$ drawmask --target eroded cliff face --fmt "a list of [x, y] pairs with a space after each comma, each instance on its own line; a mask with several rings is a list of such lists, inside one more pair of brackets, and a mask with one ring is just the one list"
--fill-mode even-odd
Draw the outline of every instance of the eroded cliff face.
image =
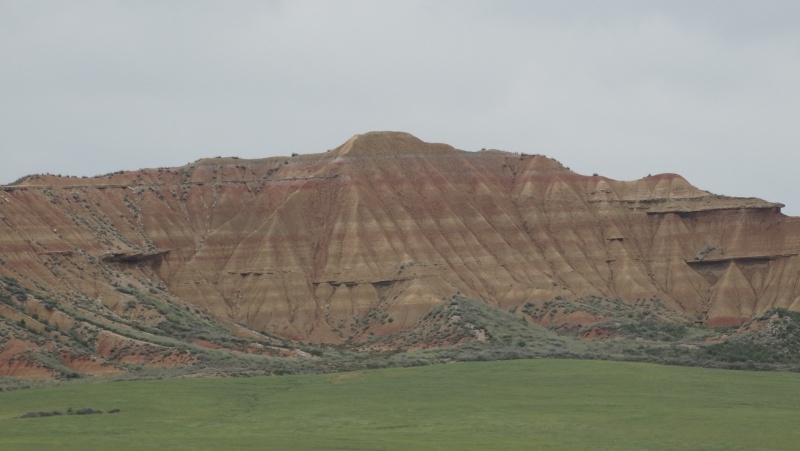
[[550, 158], [498, 151], [464, 152], [443, 144], [427, 144], [406, 133], [374, 132], [356, 136], [328, 153], [252, 160], [221, 158], [202, 160], [185, 167], [124, 172], [88, 179], [33, 176], [14, 186], [0, 187], [0, 274], [48, 294], [89, 300], [115, 316], [158, 324], [161, 313], [131, 307], [131, 296], [124, 288], [146, 291], [157, 287], [175, 303], [221, 323], [238, 334], [265, 334], [318, 343], [345, 343], [415, 328], [426, 313], [456, 292], [506, 310], [553, 300], [600, 296], [630, 302], [657, 297], [670, 308], [706, 324], [738, 324], [775, 306], [800, 311], [800, 219], [781, 214], [782, 205], [755, 199], [722, 197], [698, 189], [676, 174], [663, 174], [626, 182], [576, 174]]

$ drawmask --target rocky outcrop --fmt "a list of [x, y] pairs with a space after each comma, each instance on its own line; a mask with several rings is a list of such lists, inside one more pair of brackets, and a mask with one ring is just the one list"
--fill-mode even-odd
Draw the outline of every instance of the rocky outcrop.
[[155, 261], [160, 259], [165, 255], [169, 253], [169, 250], [156, 250], [158, 251], [144, 252], [116, 252], [101, 256], [105, 262], [132, 263], [148, 261]]
[[661, 174], [630, 182], [576, 174], [551, 158], [492, 150], [468, 153], [443, 144], [425, 143], [406, 133], [376, 132], [358, 135], [328, 153], [250, 160], [223, 158], [201, 160], [184, 167], [122, 172], [94, 178], [28, 177], [17, 186], [0, 187], [0, 274], [50, 293], [89, 298], [118, 315], [133, 315], [118, 287], [158, 288], [191, 308], [196, 307], [237, 333], [266, 334], [319, 343], [343, 343], [370, 335], [385, 335], [417, 327], [424, 315], [456, 292], [505, 310], [552, 300], [599, 296], [631, 302], [656, 297], [672, 309], [707, 324], [738, 324], [775, 306], [800, 310], [800, 219], [783, 215], [779, 203], [714, 195], [697, 188], [676, 174]]

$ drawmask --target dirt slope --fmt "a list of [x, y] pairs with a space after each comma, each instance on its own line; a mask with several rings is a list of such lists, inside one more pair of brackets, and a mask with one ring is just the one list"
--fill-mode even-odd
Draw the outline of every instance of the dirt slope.
[[[0, 274], [53, 298], [82, 300], [113, 317], [157, 326], [167, 316], [124, 290], [157, 290], [173, 304], [214, 321], [238, 335], [274, 336], [320, 343], [342, 343], [367, 334], [385, 335], [416, 327], [425, 314], [456, 292], [506, 310], [554, 300], [599, 296], [631, 302], [657, 297], [669, 308], [709, 325], [740, 324], [775, 306], [800, 311], [800, 219], [781, 214], [781, 205], [757, 199], [716, 196], [693, 186], [677, 174], [662, 174], [630, 182], [576, 174], [551, 158], [498, 151], [464, 152], [443, 144], [425, 143], [406, 133], [374, 132], [356, 136], [327, 153], [251, 160], [220, 158], [202, 160], [184, 167], [122, 172], [94, 178], [29, 177], [15, 186], [0, 187]], [[13, 314], [0, 312], [8, 324], [20, 321]], [[7, 346], [17, 352], [25, 347], [18, 340]]]

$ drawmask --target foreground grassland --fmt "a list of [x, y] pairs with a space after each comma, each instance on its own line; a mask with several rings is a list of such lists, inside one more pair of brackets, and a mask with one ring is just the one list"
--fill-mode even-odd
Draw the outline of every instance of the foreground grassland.
[[[319, 375], [213, 379], [185, 379], [91, 383], [86, 381], [54, 387], [0, 392], [0, 449], [329, 449], [719, 449], [796, 449], [800, 440], [800, 375], [791, 373], [767, 373], [664, 366], [650, 364], [567, 360], [521, 360], [513, 361], [464, 363]], [[17, 418], [25, 412], [63, 410], [69, 408], [122, 409], [115, 414]]]

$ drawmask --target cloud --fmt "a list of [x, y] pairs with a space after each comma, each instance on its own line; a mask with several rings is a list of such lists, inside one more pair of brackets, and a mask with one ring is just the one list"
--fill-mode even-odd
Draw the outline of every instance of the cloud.
[[425, 140], [449, 143], [468, 151], [486, 147], [551, 155], [577, 171], [627, 180], [658, 172], [678, 172], [700, 187], [720, 194], [756, 196], [788, 204], [786, 211], [800, 215], [800, 202], [795, 193], [793, 168], [800, 164], [800, 131], [793, 122], [800, 116], [800, 34], [793, 20], [800, 12], [797, 2], [670, 1], [666, 2], [610, 1], [539, 2], [417, 1], [395, 2], [344, 1], [238, 2], [18, 2], [0, 2], [0, 99], [0, 147], [5, 158], [0, 170], [0, 183], [34, 172], [92, 175], [120, 169], [177, 165], [214, 155], [262, 156], [323, 151], [364, 130], [405, 130]]

